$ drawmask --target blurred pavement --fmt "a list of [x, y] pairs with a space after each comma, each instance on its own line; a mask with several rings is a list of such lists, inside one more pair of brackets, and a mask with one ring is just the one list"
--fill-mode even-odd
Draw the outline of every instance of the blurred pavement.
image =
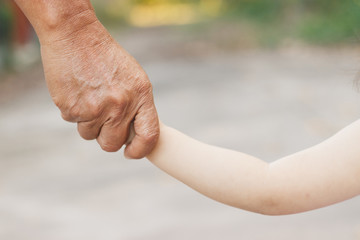
[[[246, 212], [222, 205], [202, 196], [158, 170], [146, 160], [136, 161], [125, 160], [120, 153], [111, 154], [101, 151], [95, 142], [84, 142], [77, 134], [75, 125], [64, 122], [49, 97], [41, 74], [37, 74], [41, 82], [40, 87], [31, 88], [0, 104], [0, 239], [9, 240], [170, 240], [197, 239], [215, 240], [222, 239], [281, 240], [360, 239], [360, 199], [356, 198], [338, 205], [307, 213], [292, 216], [270, 217]], [[222, 51], [205, 42], [192, 42], [171, 32], [155, 29], [130, 31], [117, 38], [142, 64], [153, 82], [156, 102], [161, 119], [166, 123], [202, 141], [245, 152], [271, 161], [319, 142], [360, 117], [360, 95], [353, 86], [353, 80], [360, 66], [358, 56], [353, 49], [328, 49], [288, 48], [277, 51], [244, 50]]]

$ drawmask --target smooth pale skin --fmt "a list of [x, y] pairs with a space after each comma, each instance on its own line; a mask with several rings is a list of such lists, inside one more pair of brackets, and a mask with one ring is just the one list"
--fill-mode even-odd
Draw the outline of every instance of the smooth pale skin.
[[171, 128], [161, 124], [160, 138], [154, 150], [147, 158], [155, 165], [172, 176], [208, 197], [220, 202], [242, 209], [267, 215], [283, 215], [303, 212], [331, 205], [351, 198], [360, 194], [360, 120], [344, 129], [329, 139], [313, 147], [278, 160], [269, 164], [261, 160], [246, 154], [208, 145], [195, 140]]
[[125, 155], [129, 158], [141, 158], [151, 152], [157, 141], [159, 134], [159, 126], [157, 114], [154, 104], [151, 84], [145, 72], [132, 56], [125, 51], [110, 35], [97, 18], [89, 0], [15, 0], [32, 24], [40, 40], [42, 57], [46, 79], [50, 93], [55, 103], [59, 108], [65, 120], [78, 123], [78, 131], [83, 138], [89, 140], [96, 139], [102, 148], [106, 151], [113, 152], [118, 150], [124, 145], [129, 133], [130, 125], [133, 121], [135, 132], [135, 138], [126, 146]]

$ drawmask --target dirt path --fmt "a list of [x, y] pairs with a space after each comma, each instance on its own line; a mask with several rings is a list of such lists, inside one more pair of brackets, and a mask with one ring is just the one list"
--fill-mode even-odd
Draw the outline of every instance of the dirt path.
[[[161, 172], [146, 161], [125, 161], [121, 153], [111, 154], [102, 152], [95, 142], [85, 142], [78, 137], [75, 126], [62, 121], [57, 110], [51, 102], [44, 84], [25, 92], [20, 97], [4, 102], [0, 107], [0, 239], [15, 240], [31, 239], [38, 240], [115, 240], [204, 239], [211, 240], [226, 239], [277, 240], [360, 239], [360, 199], [356, 198], [341, 204], [309, 213], [283, 217], [266, 217], [227, 207], [207, 199]], [[303, 50], [290, 49], [278, 51], [208, 51], [206, 47], [199, 53], [175, 54], [181, 50], [191, 51], [190, 42], [179, 46], [179, 41], [168, 39], [171, 34], [161, 32], [150, 36], [146, 42], [147, 33], [136, 32], [119, 39], [141, 62], [154, 83], [156, 102], [162, 120], [196, 138], [214, 144], [246, 152], [271, 161], [319, 142], [360, 117], [360, 96], [353, 87], [352, 82], [359, 65], [357, 55], [351, 50]]]

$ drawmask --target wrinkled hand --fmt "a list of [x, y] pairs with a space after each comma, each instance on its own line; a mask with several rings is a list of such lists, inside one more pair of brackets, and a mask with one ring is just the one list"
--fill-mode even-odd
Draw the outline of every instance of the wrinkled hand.
[[125, 155], [129, 158], [141, 158], [149, 154], [156, 144], [159, 133], [159, 127], [157, 114], [154, 104], [151, 84], [145, 72], [132, 56], [127, 53], [120, 45], [116, 43], [105, 29], [97, 20], [96, 21], [85, 26], [72, 34], [41, 44], [42, 56], [46, 79], [50, 93], [55, 103], [61, 111], [63, 118], [68, 121], [77, 123], [80, 135], [87, 140], [97, 139], [103, 150], [110, 152], [118, 151], [126, 142], [129, 134], [129, 129], [132, 122], [134, 122], [135, 136], [125, 149]]

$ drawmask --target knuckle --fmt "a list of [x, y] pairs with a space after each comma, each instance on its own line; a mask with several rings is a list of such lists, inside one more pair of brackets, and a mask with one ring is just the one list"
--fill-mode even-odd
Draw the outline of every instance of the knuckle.
[[63, 112], [61, 114], [62, 119], [69, 122], [73, 120], [72, 119], [70, 115]]
[[59, 98], [55, 98], [54, 96], [53, 100], [54, 104], [60, 109], [64, 108], [63, 107], [63, 101]]
[[101, 115], [102, 111], [102, 108], [100, 104], [92, 102], [90, 102], [87, 104], [87, 108], [86, 110], [90, 118], [93, 119], [97, 118]]
[[117, 111], [121, 113], [126, 111], [130, 103], [130, 94], [126, 91], [121, 94], [113, 95], [109, 96], [109, 101], [116, 107]]
[[78, 106], [72, 106], [68, 111], [69, 116], [74, 119], [78, 118], [79, 116], [80, 118], [80, 110]]
[[116, 107], [120, 113], [121, 113], [125, 112], [129, 104], [129, 100], [125, 99], [123, 99], [117, 103], [116, 106]]
[[54, 103], [60, 110], [65, 111], [69, 110], [74, 104], [72, 103], [74, 102], [71, 96], [56, 96], [58, 97], [53, 97], [53, 101]]
[[79, 116], [79, 107], [71, 100], [65, 101], [67, 102], [62, 101], [60, 105], [61, 105], [60, 110], [61, 110], [63, 119], [67, 121], [71, 121], [75, 119]]

